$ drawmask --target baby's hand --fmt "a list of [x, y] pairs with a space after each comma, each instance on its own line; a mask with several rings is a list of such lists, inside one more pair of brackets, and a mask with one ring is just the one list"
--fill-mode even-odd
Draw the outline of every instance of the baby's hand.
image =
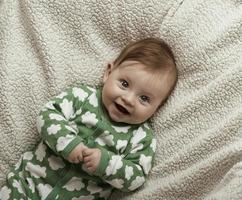
[[81, 143], [79, 144], [72, 150], [67, 159], [68, 161], [72, 163], [76, 163], [76, 164], [82, 161], [83, 161], [83, 151], [86, 147], [87, 148], [84, 144]]
[[99, 165], [101, 157], [101, 153], [100, 149], [96, 148], [85, 148], [83, 151], [84, 162], [84, 166], [88, 169], [89, 172], [94, 173]]

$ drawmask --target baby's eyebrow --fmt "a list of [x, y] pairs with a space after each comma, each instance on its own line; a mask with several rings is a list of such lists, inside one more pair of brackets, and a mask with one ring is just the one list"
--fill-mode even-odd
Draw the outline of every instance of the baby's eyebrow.
[[149, 92], [145, 91], [143, 91], [145, 95], [146, 95], [153, 98], [155, 97], [155, 95]]

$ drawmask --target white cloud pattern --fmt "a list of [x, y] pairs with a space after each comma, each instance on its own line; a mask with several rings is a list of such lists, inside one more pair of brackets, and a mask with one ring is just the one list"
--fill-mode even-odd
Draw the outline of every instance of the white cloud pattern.
[[60, 99], [64, 98], [66, 95], [67, 97], [67, 92], [62, 92], [57, 96], [55, 97]]
[[23, 160], [32, 160], [33, 156], [34, 156], [33, 153], [34, 152], [29, 151], [27, 153], [26, 151], [23, 155]]
[[133, 136], [130, 141], [131, 144], [132, 142], [132, 148], [131, 153], [136, 153], [137, 151], [142, 149], [143, 148], [143, 144], [140, 143], [139, 145], [139, 142], [146, 137], [146, 132], [141, 128], [143, 127], [139, 127], [137, 130], [133, 131]]
[[90, 104], [94, 106], [95, 107], [99, 106], [98, 105], [98, 100], [96, 94], [97, 93], [92, 93], [92, 95], [90, 95], [88, 99]]
[[66, 121], [66, 119], [61, 115], [53, 113], [51, 113], [50, 115], [49, 113], [49, 118], [53, 120], [53, 119], [59, 121]]
[[135, 180], [132, 181], [130, 187], [128, 189], [132, 191], [136, 189], [142, 185], [145, 181], [145, 178], [143, 177], [137, 176]]
[[82, 102], [88, 97], [88, 93], [87, 93], [83, 90], [79, 88], [74, 87], [72, 91], [74, 96], [76, 97]]
[[80, 115], [82, 113], [82, 109], [81, 108], [77, 110], [75, 114], [78, 115]]
[[46, 198], [52, 190], [52, 187], [48, 184], [44, 184], [40, 183], [39, 185], [38, 183], [37, 189], [41, 197], [41, 200], [45, 200]]
[[128, 142], [127, 140], [118, 140], [117, 143], [116, 148], [119, 152], [123, 153], [127, 146]]
[[66, 135], [68, 136], [58, 138], [56, 146], [57, 151], [60, 151], [64, 150], [67, 145], [74, 139], [74, 136], [72, 135]]
[[10, 172], [7, 176], [8, 180], [9, 179], [12, 177], [14, 177], [14, 173], [12, 172]]
[[115, 130], [116, 132], [123, 133], [128, 133], [128, 131], [131, 126], [126, 126], [120, 127], [116, 126], [112, 126]]
[[78, 127], [75, 121], [69, 121], [68, 125], [72, 128], [77, 132], [78, 132]]
[[152, 141], [150, 146], [152, 149], [154, 153], [156, 150], [156, 143], [157, 143], [156, 139], [152, 139]]
[[30, 172], [30, 174], [36, 178], [44, 177], [45, 179], [46, 175], [46, 167], [42, 167], [39, 165], [35, 165], [29, 162], [28, 162], [25, 168], [25, 170]]
[[142, 171], [142, 169], [140, 165], [135, 164], [135, 166], [136, 166], [138, 170]]
[[97, 117], [96, 119], [96, 114], [92, 113], [88, 111], [89, 112], [87, 112], [83, 115], [81, 116], [82, 120], [83, 123], [86, 124], [87, 127], [90, 127], [95, 126], [98, 121]]
[[38, 133], [41, 133], [41, 129], [44, 125], [44, 122], [43, 117], [44, 116], [40, 115], [37, 117], [37, 124], [36, 122]]
[[60, 129], [61, 131], [61, 125], [59, 124], [55, 125], [57, 124], [52, 124], [51, 126], [47, 128], [47, 131], [49, 135], [54, 134], [56, 134]]
[[94, 196], [90, 195], [86, 196], [76, 197], [72, 198], [72, 200], [93, 200], [94, 198]]
[[18, 161], [15, 166], [15, 170], [18, 170], [20, 166], [22, 163], [23, 155], [21, 155], [20, 159]]
[[114, 179], [110, 181], [105, 181], [107, 182], [114, 187], [119, 189], [123, 188], [124, 180], [122, 179]]
[[32, 179], [30, 178], [26, 178], [27, 181], [30, 189], [31, 189], [32, 193], [36, 192], [35, 191], [35, 185]]
[[38, 160], [42, 162], [45, 156], [46, 156], [46, 152], [47, 146], [42, 142], [44, 141], [41, 141], [37, 148], [35, 152], [36, 158]]
[[150, 129], [149, 125], [146, 123], [144, 123], [144, 127], [147, 129]]
[[55, 108], [53, 104], [56, 102], [54, 101], [48, 101], [50, 102], [46, 103], [44, 107], [51, 110], [55, 110]]
[[132, 147], [132, 151], [131, 149], [130, 153], [135, 153], [140, 150], [143, 149], [143, 144], [139, 143], [140, 144], [133, 144]]
[[134, 172], [133, 171], [133, 167], [129, 166], [126, 166], [125, 169], [125, 178], [128, 180], [133, 176]]
[[25, 193], [20, 181], [14, 180], [13, 183], [13, 187], [14, 187], [19, 191], [17, 192], [21, 193], [25, 195]]
[[106, 169], [106, 175], [112, 175], [116, 174], [118, 169], [119, 169], [123, 166], [122, 157], [118, 155], [114, 155], [109, 162], [109, 163]]
[[77, 131], [78, 133], [77, 129], [74, 129], [73, 127], [65, 125], [66, 129], [67, 129], [73, 133], [75, 133], [77, 136]]
[[88, 182], [87, 190], [92, 194], [97, 193], [102, 191], [102, 187], [98, 186], [95, 182], [91, 181]]
[[96, 92], [96, 89], [91, 87], [87, 86], [88, 89], [93, 92]]
[[145, 156], [143, 153], [140, 157], [139, 162], [139, 164], [143, 167], [145, 174], [148, 174], [151, 168], [152, 157], [150, 156]]
[[52, 155], [52, 157], [51, 155], [48, 159], [49, 165], [52, 170], [57, 170], [65, 167], [65, 165], [63, 161], [60, 157], [57, 157]]
[[55, 108], [53, 104], [56, 102], [54, 101], [50, 101], [46, 103], [41, 110], [42, 111], [47, 111], [48, 109], [51, 110], [55, 110]]
[[71, 101], [66, 100], [68, 99], [64, 99], [62, 103], [60, 103], [60, 107], [62, 111], [63, 114], [67, 120], [68, 120], [74, 117], [73, 102]]
[[73, 191], [76, 190], [78, 191], [85, 187], [85, 184], [83, 183], [81, 178], [75, 177], [73, 177], [62, 187], [69, 191]]
[[142, 139], [146, 137], [146, 132], [141, 128], [143, 127], [139, 127], [138, 129], [133, 132], [133, 136], [131, 140], [131, 143], [135, 144], [139, 143]]
[[111, 135], [109, 131], [105, 131], [94, 140], [100, 145], [102, 146], [109, 145], [107, 146], [112, 146], [114, 145], [114, 141], [113, 140], [114, 136], [112, 135]]

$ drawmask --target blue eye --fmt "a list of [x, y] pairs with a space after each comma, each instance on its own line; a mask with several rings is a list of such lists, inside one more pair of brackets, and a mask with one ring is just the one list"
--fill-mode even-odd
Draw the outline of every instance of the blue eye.
[[123, 88], [127, 88], [129, 86], [128, 82], [124, 80], [120, 80], [121, 84]]
[[151, 99], [147, 96], [144, 95], [140, 96], [140, 100], [143, 102], [149, 102], [150, 100]]

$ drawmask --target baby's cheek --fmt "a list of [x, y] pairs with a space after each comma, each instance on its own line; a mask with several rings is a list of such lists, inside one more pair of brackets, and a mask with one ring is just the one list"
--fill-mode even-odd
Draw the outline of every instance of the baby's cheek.
[[148, 120], [154, 113], [155, 111], [155, 109], [151, 108], [153, 109], [149, 108], [151, 109], [145, 109], [142, 116], [144, 121]]
[[113, 100], [114, 100], [120, 97], [121, 95], [122, 97], [122, 90], [119, 88], [114, 86], [113, 88], [112, 86], [112, 90], [111, 88], [109, 92], [109, 97]]

